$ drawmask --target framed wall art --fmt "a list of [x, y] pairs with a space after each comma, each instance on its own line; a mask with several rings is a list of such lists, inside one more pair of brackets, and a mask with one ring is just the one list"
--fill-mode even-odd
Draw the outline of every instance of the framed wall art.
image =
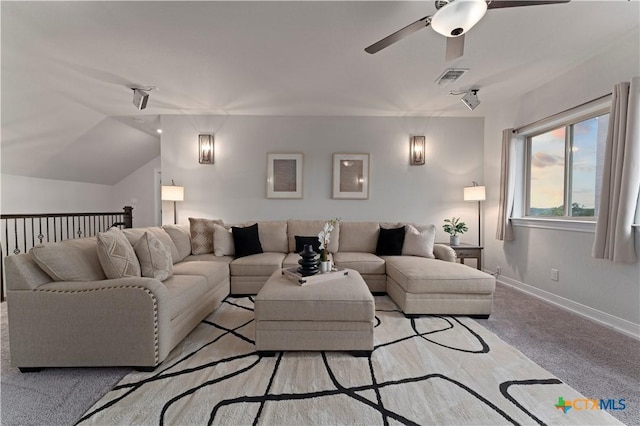
[[333, 193], [332, 198], [337, 199], [368, 199], [369, 195], [369, 163], [370, 155], [362, 153], [353, 154], [349, 153], [333, 153]]
[[303, 198], [303, 153], [267, 153], [267, 198], [278, 199], [282, 199]]

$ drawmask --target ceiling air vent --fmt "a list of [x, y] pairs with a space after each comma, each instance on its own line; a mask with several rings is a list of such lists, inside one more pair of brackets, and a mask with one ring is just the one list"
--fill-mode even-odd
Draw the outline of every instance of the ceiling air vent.
[[450, 68], [445, 70], [443, 74], [439, 76], [435, 82], [440, 86], [444, 86], [449, 85], [455, 82], [466, 73], [470, 69], [454, 68]]

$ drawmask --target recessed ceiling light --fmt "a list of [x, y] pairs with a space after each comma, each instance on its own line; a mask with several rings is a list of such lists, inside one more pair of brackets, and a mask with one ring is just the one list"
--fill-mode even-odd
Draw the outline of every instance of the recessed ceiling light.
[[159, 128], [156, 130], [158, 134], [161, 134], [162, 133], [162, 129]]

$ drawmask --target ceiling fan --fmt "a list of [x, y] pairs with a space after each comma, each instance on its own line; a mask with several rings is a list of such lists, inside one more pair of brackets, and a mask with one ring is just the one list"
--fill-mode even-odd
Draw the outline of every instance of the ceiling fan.
[[447, 61], [454, 59], [463, 55], [464, 49], [464, 39], [466, 32], [474, 26], [484, 15], [487, 9], [495, 9], [525, 6], [563, 3], [567, 3], [571, 0], [523, 0], [519, 1], [501, 0], [435, 0], [435, 6], [437, 10], [433, 16], [427, 16], [418, 20], [394, 33], [365, 48], [366, 53], [373, 54], [385, 48], [420, 29], [430, 26], [437, 32], [447, 37], [446, 56]]

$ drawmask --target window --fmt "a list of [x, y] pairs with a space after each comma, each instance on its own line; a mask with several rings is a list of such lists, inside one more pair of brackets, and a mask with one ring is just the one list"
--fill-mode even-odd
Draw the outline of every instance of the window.
[[608, 108], [604, 111], [600, 108], [596, 113], [592, 112], [539, 131], [528, 133], [526, 139], [525, 216], [539, 218], [579, 218], [593, 220], [597, 215], [599, 200], [599, 186], [604, 160], [604, 151], [609, 117]]

